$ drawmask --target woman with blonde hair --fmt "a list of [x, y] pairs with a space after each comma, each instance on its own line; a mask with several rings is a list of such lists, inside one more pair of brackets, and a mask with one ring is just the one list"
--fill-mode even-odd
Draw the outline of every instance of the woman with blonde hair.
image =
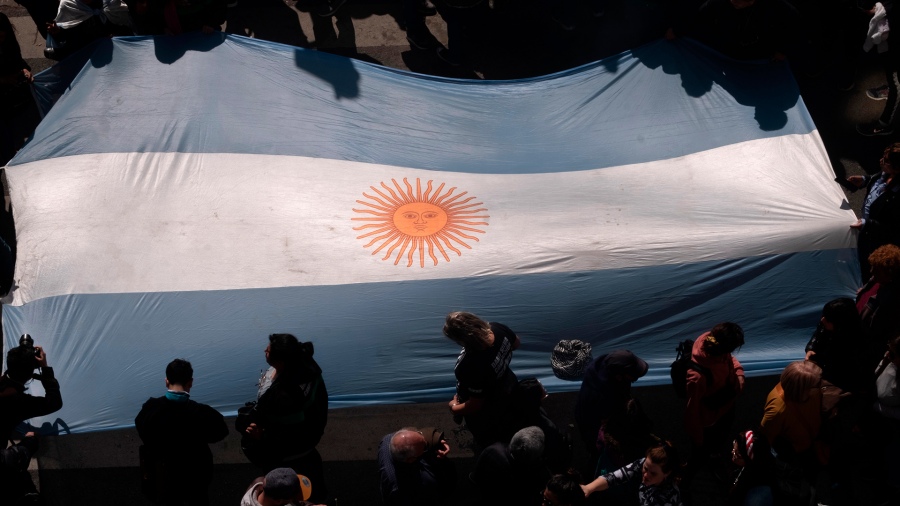
[[790, 483], [782, 479], [777, 485], [778, 489], [795, 500], [804, 501], [813, 493], [812, 486], [821, 465], [827, 463], [827, 448], [819, 439], [822, 422], [822, 411], [821, 368], [813, 362], [802, 360], [790, 363], [783, 371], [779, 382], [768, 395], [764, 413], [760, 426], [763, 434], [776, 455], [776, 467], [785, 471], [780, 478], [790, 475], [792, 479]]

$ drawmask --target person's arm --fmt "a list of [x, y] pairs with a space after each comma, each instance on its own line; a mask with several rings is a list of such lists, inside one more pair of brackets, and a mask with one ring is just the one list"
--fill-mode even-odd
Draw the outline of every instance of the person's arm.
[[40, 368], [41, 376], [40, 380], [45, 391], [45, 397], [38, 397], [26, 395], [23, 403], [22, 418], [25, 419], [46, 415], [59, 410], [63, 404], [60, 391], [60, 386], [54, 375], [53, 369], [48, 366], [47, 357], [41, 346], [35, 346], [37, 360]]
[[478, 397], [470, 397], [466, 402], [459, 402], [457, 395], [454, 395], [449, 404], [449, 408], [454, 415], [470, 415], [479, 412], [482, 408], [485, 402], [484, 398]]
[[601, 476], [586, 485], [580, 485], [586, 497], [590, 495], [595, 492], [607, 490], [609, 487], [609, 482], [605, 476]]
[[229, 430], [222, 414], [213, 408], [207, 405], [202, 405], [204, 412], [204, 416], [206, 419], [206, 443], [213, 443], [221, 441], [228, 435]]
[[623, 467], [617, 470], [597, 478], [593, 481], [586, 485], [581, 485], [586, 497], [595, 492], [606, 490], [612, 486], [615, 486], [620, 483], [627, 482], [635, 478], [640, 472], [644, 459], [642, 458]]
[[732, 355], [731, 356], [732, 363], [735, 375], [737, 379], [738, 387], [738, 394], [742, 393], [744, 388], [745, 378], [745, 374], [744, 369], [742, 365], [737, 359], [737, 358]]

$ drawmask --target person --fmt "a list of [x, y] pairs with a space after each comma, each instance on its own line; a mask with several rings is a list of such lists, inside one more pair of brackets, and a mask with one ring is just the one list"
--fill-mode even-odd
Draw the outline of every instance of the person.
[[193, 386], [193, 369], [191, 363], [183, 359], [175, 359], [167, 365], [165, 373], [166, 395], [158, 397], [152, 397], [145, 402], [135, 419], [135, 426], [144, 445], [143, 455], [148, 465], [159, 466], [163, 472], [156, 478], [160, 481], [152, 486], [154, 490], [159, 490], [161, 496], [156, 500], [168, 505], [209, 505], [208, 494], [213, 475], [213, 457], [208, 445], [223, 440], [228, 434], [228, 427], [222, 415], [212, 407], [190, 399], [190, 392]]
[[685, 428], [695, 449], [692, 458], [701, 459], [725, 451], [731, 440], [731, 428], [734, 418], [734, 406], [736, 397], [744, 390], [744, 373], [742, 365], [732, 354], [736, 349], [744, 344], [744, 334], [742, 328], [736, 323], [727, 322], [718, 324], [695, 340], [692, 350], [692, 360], [710, 372], [706, 375], [693, 368], [688, 371], [686, 381], [687, 402], [684, 421]]
[[539, 493], [543, 484], [549, 479], [548, 469], [544, 462], [545, 438], [544, 433], [540, 427], [532, 426], [521, 429], [515, 433], [509, 443], [497, 442], [484, 449], [479, 455], [469, 476], [469, 480], [474, 483], [480, 494], [480, 504], [488, 505], [505, 504], [513, 504], [521, 506], [540, 506]]
[[861, 217], [850, 227], [858, 230], [857, 249], [862, 283], [867, 282], [872, 274], [868, 258], [878, 247], [887, 244], [900, 245], [900, 181], [895, 177], [900, 169], [900, 143], [893, 143], [885, 149], [879, 163], [881, 171], [875, 175], [854, 175], [846, 178], [847, 187], [866, 188], [866, 194], [861, 211]]
[[[55, 378], [53, 369], [48, 364], [47, 355], [41, 346], [34, 346], [30, 336], [26, 334], [20, 338], [20, 345], [7, 351], [7, 368], [0, 380], [0, 433], [6, 442], [11, 439], [16, 428], [23, 421], [58, 411], [63, 405], [59, 383]], [[23, 500], [27, 497], [37, 497], [37, 490], [27, 471], [22, 466], [12, 466], [0, 470], [0, 480], [5, 500], [13, 504]], [[33, 396], [27, 393], [27, 383], [33, 379], [38, 379], [41, 383], [45, 393], [44, 397]], [[33, 440], [29, 440], [26, 434], [26, 449], [36, 447], [29, 446]], [[33, 374], [36, 368], [40, 369], [40, 375]]]
[[[27, 133], [23, 129], [20, 121], [16, 121], [16, 116], [28, 107], [33, 107], [34, 103], [30, 88], [33, 79], [30, 66], [22, 57], [20, 48], [12, 24], [6, 14], [0, 12], [0, 166], [4, 166], [15, 154], [22, 145]], [[11, 262], [3, 262], [10, 264], [2, 266], [4, 276], [13, 272]], [[4, 281], [3, 288], [0, 292], [7, 293], [9, 283]]]
[[894, 425], [900, 428], [897, 424], [900, 420], [900, 385], [898, 385], [898, 370], [900, 370], [900, 334], [889, 341], [887, 350], [879, 366], [876, 370], [876, 398], [873, 404], [874, 411], [883, 417], [894, 420]]
[[730, 57], [741, 60], [766, 59], [774, 61], [783, 61], [796, 47], [796, 29], [799, 25], [799, 15], [793, 6], [783, 0], [707, 0], [699, 8], [693, 17], [688, 17], [667, 30], [666, 38], [670, 40], [682, 35], [690, 35]]
[[385, 506], [429, 506], [443, 503], [445, 498], [456, 484], [456, 472], [452, 462], [447, 457], [450, 451], [449, 444], [441, 431], [434, 428], [425, 428], [405, 427], [382, 438], [377, 454], [380, 476], [380, 493]]
[[585, 496], [615, 487], [625, 486], [635, 491], [640, 506], [678, 506], [682, 504], [680, 491], [676, 483], [675, 472], [680, 467], [677, 452], [669, 442], [648, 449], [644, 457], [613, 472], [600, 476], [588, 484], [582, 486]]
[[306, 506], [315, 506], [306, 501], [310, 497], [312, 490], [312, 484], [306, 476], [295, 474], [291, 468], [275, 468], [264, 477], [258, 478], [251, 483], [241, 500], [241, 506], [283, 506], [287, 505]]
[[812, 361], [801, 360], [790, 363], [782, 373], [779, 382], [768, 395], [760, 428], [781, 467], [795, 469], [795, 475], [802, 477], [797, 483], [786, 486], [779, 485], [780, 492], [786, 493], [790, 487], [791, 499], [799, 503], [809, 500], [814, 494], [811, 484], [816, 482], [817, 473], [821, 466], [827, 462], [827, 448], [819, 439], [822, 422], [821, 368]]
[[871, 407], [873, 412], [869, 425], [863, 431], [866, 437], [866, 447], [875, 463], [871, 467], [874, 471], [874, 479], [869, 482], [875, 485], [870, 487], [878, 499], [871, 501], [876, 504], [885, 504], [898, 505], [900, 496], [900, 482], [895, 478], [900, 475], [900, 463], [897, 458], [900, 447], [900, 383], [898, 383], [898, 371], [900, 371], [900, 334], [891, 339], [884, 357], [875, 371], [875, 397], [872, 401]]
[[314, 347], [311, 342], [300, 343], [292, 334], [271, 334], [265, 352], [266, 361], [270, 366], [260, 381], [256, 403], [246, 424], [239, 415], [235, 426], [242, 435], [242, 449], [250, 460], [267, 471], [280, 467], [292, 467], [296, 473], [306, 475], [314, 485], [311, 501], [316, 502], [325, 502], [327, 495], [321, 456], [316, 449], [327, 423], [328, 405], [328, 395], [321, 369], [313, 358]]
[[456, 393], [449, 403], [449, 408], [455, 419], [463, 418], [476, 443], [483, 448], [497, 441], [508, 440], [514, 431], [510, 430], [511, 425], [505, 416], [509, 402], [509, 397], [519, 382], [509, 365], [514, 351], [520, 346], [520, 338], [508, 327], [499, 323], [485, 321], [471, 313], [459, 311], [448, 314], [443, 330], [444, 335], [463, 348], [458, 357], [454, 371], [457, 381]]
[[622, 418], [625, 414], [628, 402], [632, 399], [631, 384], [646, 374], [649, 368], [647, 363], [628, 350], [614, 350], [593, 360], [587, 365], [574, 410], [576, 424], [583, 443], [594, 461], [599, 455], [596, 446], [598, 433], [604, 421], [613, 418]]
[[773, 488], [774, 476], [773, 458], [765, 438], [760, 436], [758, 430], [749, 430], [739, 432], [734, 440], [731, 457], [733, 468], [733, 484], [729, 492], [728, 501], [728, 506], [771, 506], [774, 502]]
[[586, 496], [582, 488], [580, 475], [575, 470], [570, 470], [566, 473], [555, 474], [547, 483], [542, 494], [542, 506], [580, 506], [586, 504]]
[[857, 292], [856, 303], [862, 323], [862, 341], [857, 345], [862, 351], [867, 370], [871, 371], [883, 355], [887, 343], [890, 338], [900, 333], [900, 295], [897, 291], [900, 278], [900, 247], [890, 244], [877, 248], [868, 258], [873, 277]]
[[[878, 55], [882, 65], [888, 87], [888, 92], [885, 104], [881, 114], [877, 120], [857, 125], [856, 129], [859, 134], [865, 136], [885, 136], [892, 135], [897, 121], [900, 102], [898, 94], [898, 78], [900, 78], [900, 62], [900, 52], [892, 43], [888, 42], [886, 51], [880, 52]], [[880, 0], [884, 11], [878, 15], [882, 20], [886, 20], [887, 32], [891, 32], [893, 27], [900, 26], [900, 11], [893, 0]], [[875, 1], [859, 2], [869, 9], [867, 13], [871, 18], [876, 15]], [[876, 29], [869, 32], [880, 32]]]
[[823, 378], [845, 391], [859, 391], [866, 387], [864, 379], [866, 374], [870, 369], [858, 355], [858, 341], [861, 336], [861, 319], [854, 300], [847, 298], [837, 298], [825, 304], [820, 320], [814, 333], [806, 346], [806, 359], [815, 362], [823, 370]]
[[132, 35], [131, 21], [126, 4], [121, 0], [61, 0], [56, 18], [47, 26], [47, 48], [43, 51], [46, 58], [59, 60], [84, 47], [94, 40], [115, 35]]
[[0, 489], [9, 502], [15, 505], [27, 505], [40, 504], [39, 495], [28, 471], [28, 467], [31, 459], [38, 449], [38, 442], [34, 432], [28, 432], [21, 440], [0, 451]]
[[627, 402], [625, 412], [611, 417], [604, 421], [597, 435], [595, 448], [599, 455], [594, 476], [598, 476], [619, 468], [639, 458], [649, 446], [653, 446], [655, 436], [651, 432], [653, 424], [636, 399], [632, 399]]

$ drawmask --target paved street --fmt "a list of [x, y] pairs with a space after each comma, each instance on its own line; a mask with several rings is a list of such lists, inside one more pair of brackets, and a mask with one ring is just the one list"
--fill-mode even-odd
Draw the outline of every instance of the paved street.
[[[661, 7], [667, 0], [619, 0], [598, 20], [584, 14], [575, 32], [565, 32], [551, 20], [544, 3], [531, 0], [495, 2], [493, 10], [486, 6], [484, 19], [470, 27], [470, 48], [465, 65], [453, 68], [439, 60], [434, 52], [409, 49], [401, 19], [399, 2], [352, 0], [331, 19], [314, 16], [309, 1], [243, 0], [229, 11], [226, 32], [334, 53], [395, 68], [452, 78], [513, 79], [548, 74], [611, 55], [660, 37], [667, 25]], [[460, 484], [450, 502], [463, 505], [471, 489], [465, 477], [473, 461], [470, 436], [453, 424], [444, 403], [370, 407], [333, 410], [320, 450], [325, 461], [328, 486], [340, 506], [378, 504], [375, 454], [380, 437], [404, 425], [438, 426], [453, 434], [453, 455], [460, 473]], [[132, 430], [45, 437], [38, 460], [40, 487], [49, 505], [149, 504], [139, 494], [137, 434]], [[862, 138], [853, 131], [854, 124], [876, 118], [883, 103], [866, 99], [865, 90], [883, 83], [884, 78], [872, 59], [863, 59], [853, 91], [838, 91], [827, 68], [815, 78], [798, 73], [803, 98], [812, 114], [838, 175], [874, 171], [887, 138]], [[226, 441], [212, 446], [217, 464], [212, 504], [235, 505], [257, 471], [242, 457], [235, 432]], [[657, 433], [682, 443], [680, 400], [675, 398], [669, 386], [639, 388], [637, 392], [651, 418], [657, 421]], [[24, 9], [11, 0], [0, 0], [0, 10], [12, 19], [25, 58], [36, 72], [48, 68], [53, 62], [42, 57], [44, 43]], [[769, 377], [751, 379], [739, 409], [738, 424], [751, 425], [759, 420], [765, 396], [777, 380]], [[573, 394], [554, 394], [548, 401], [547, 410], [561, 428], [571, 422]], [[439, 16], [431, 16], [426, 23], [437, 39], [446, 45], [446, 27]], [[704, 504], [716, 504], [717, 486], [712, 485]], [[861, 193], [847, 196], [857, 210]], [[583, 455], [577, 453], [576, 464], [583, 465]], [[197, 399], [202, 402], [202, 388], [197, 388]]]

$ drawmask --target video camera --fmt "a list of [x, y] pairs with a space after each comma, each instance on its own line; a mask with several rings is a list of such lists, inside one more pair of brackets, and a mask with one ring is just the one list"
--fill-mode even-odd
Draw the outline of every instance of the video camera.
[[39, 359], [41, 355], [41, 350], [35, 347], [33, 338], [28, 334], [23, 334], [19, 340], [19, 346], [10, 350], [7, 354], [7, 373], [18, 381], [23, 382], [30, 378], [40, 379], [40, 375], [32, 373], [40, 366]]
[[30, 354], [36, 357], [40, 356], [40, 351], [34, 347], [34, 339], [27, 333], [20, 336], [19, 343], [19, 347], [30, 350]]

